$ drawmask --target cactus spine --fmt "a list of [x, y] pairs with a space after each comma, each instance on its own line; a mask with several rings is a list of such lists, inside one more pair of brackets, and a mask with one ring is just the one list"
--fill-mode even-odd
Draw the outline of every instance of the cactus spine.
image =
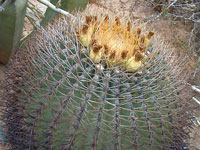
[[[49, 25], [46, 30], [42, 29], [31, 39], [27, 42], [25, 50], [18, 51], [16, 55], [12, 60], [11, 70], [8, 74], [6, 89], [4, 94], [7, 105], [7, 110], [5, 122], [8, 127], [8, 131], [7, 138], [11, 145], [11, 149], [16, 150], [27, 149], [34, 150], [38, 149], [43, 150], [47, 149], [58, 150], [64, 149], [85, 150], [91, 149], [96, 150], [133, 149], [137, 150], [176, 149], [183, 149], [183, 139], [186, 135], [182, 128], [185, 126], [183, 119], [187, 119], [185, 111], [186, 102], [182, 98], [181, 103], [177, 93], [181, 88], [182, 79], [179, 75], [183, 72], [180, 66], [182, 62], [177, 59], [170, 51], [170, 47], [160, 40], [158, 36], [155, 36], [150, 47], [146, 52], [150, 53], [143, 64], [138, 71], [133, 73], [127, 72], [124, 68], [117, 65], [110, 67], [102, 63], [99, 65], [95, 64], [91, 57], [91, 49], [86, 48], [80, 43], [76, 33], [77, 27], [64, 18], [60, 18], [55, 24]], [[84, 29], [81, 23], [80, 30]]]

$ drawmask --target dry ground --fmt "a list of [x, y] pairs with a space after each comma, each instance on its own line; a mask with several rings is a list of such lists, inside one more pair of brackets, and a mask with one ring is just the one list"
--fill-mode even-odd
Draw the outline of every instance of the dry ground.
[[[154, 30], [160, 34], [164, 39], [176, 48], [177, 52], [183, 53], [187, 53], [187, 49], [184, 45], [189, 37], [189, 32], [191, 29], [191, 25], [189, 22], [185, 25], [179, 22], [174, 23], [172, 19], [165, 17], [160, 17], [159, 19], [148, 24], [147, 23], [148, 27]], [[99, 7], [103, 6], [111, 10], [112, 11], [120, 11], [124, 12], [125, 15], [131, 15], [131, 17], [136, 18], [144, 18], [142, 19], [153, 17], [157, 15], [157, 12], [155, 12], [150, 4], [143, 0], [139, 0], [135, 5], [135, 7], [131, 7], [133, 6], [133, 1], [121, 0], [111, 0], [107, 1], [103, 0]], [[190, 134], [191, 138], [191, 139], [187, 141], [191, 143], [191, 145], [190, 150], [200, 150], [200, 126], [196, 125], [195, 127], [195, 124], [193, 129], [192, 129]], [[191, 77], [190, 83], [200, 86], [200, 73], [199, 73], [192, 76]], [[26, 19], [25, 29], [24, 30], [24, 35], [26, 35], [32, 28]], [[188, 68], [189, 67], [192, 73], [195, 67], [195, 63], [192, 61], [195, 59], [191, 59], [191, 63], [190, 61]], [[3, 80], [4, 73], [1, 71], [6, 68], [4, 66], [0, 66], [0, 81]], [[197, 113], [196, 117], [200, 120], [200, 111], [197, 111]], [[199, 98], [200, 100], [200, 95], [194, 94], [196, 93], [191, 92], [191, 94]], [[3, 148], [0, 144], [0, 150], [5, 150], [7, 149]], [[95, 5], [91, 5], [88, 7], [97, 7], [96, 3]]]

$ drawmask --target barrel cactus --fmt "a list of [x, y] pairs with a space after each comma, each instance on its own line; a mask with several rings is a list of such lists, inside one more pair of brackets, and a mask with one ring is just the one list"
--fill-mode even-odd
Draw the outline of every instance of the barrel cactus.
[[[111, 66], [109, 59], [103, 56], [96, 63], [94, 57], [90, 55], [92, 50], [91, 43], [87, 41], [85, 45], [82, 39], [83, 35], [80, 31], [82, 30], [85, 24], [84, 20], [87, 16], [83, 14], [77, 14], [77, 21], [70, 21], [65, 18], [59, 18], [45, 29], [42, 28], [31, 38], [27, 42], [24, 49], [18, 51], [13, 58], [4, 84], [5, 88], [3, 103], [6, 109], [4, 121], [7, 128], [6, 138], [11, 150], [37, 150], [66, 150], [86, 150], [90, 149], [97, 150], [115, 150], [119, 149], [126, 150], [133, 149], [138, 150], [183, 149], [184, 145], [184, 139], [187, 135], [184, 129], [188, 122], [187, 110], [185, 108], [190, 106], [184, 98], [180, 96], [180, 92], [184, 86], [183, 84], [184, 78], [183, 69], [184, 61], [179, 59], [172, 51], [172, 48], [164, 42], [161, 39], [156, 33], [151, 39], [152, 44], [148, 45], [142, 53], [141, 64], [139, 67], [128, 67], [114, 62]], [[96, 33], [105, 20], [106, 15], [98, 13], [96, 30], [91, 32], [91, 37]], [[116, 17], [108, 14], [109, 21], [110, 19], [115, 21]], [[107, 37], [96, 38], [98, 43]], [[131, 28], [135, 27], [132, 20]], [[144, 28], [140, 27], [141, 31], [145, 32]], [[127, 19], [121, 19], [121, 23]], [[150, 31], [143, 34], [148, 35]]]

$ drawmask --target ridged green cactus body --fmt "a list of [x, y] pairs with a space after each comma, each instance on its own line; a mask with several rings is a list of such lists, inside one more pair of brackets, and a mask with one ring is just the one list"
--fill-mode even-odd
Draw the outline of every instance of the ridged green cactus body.
[[181, 122], [185, 115], [184, 111], [185, 101], [180, 102], [177, 93], [179, 91], [182, 80], [179, 76], [181, 72], [177, 58], [169, 53], [169, 48], [155, 35], [153, 42], [153, 46], [146, 52], [150, 52], [146, 61], [141, 69], [134, 73], [129, 73], [119, 66], [109, 67], [103, 64], [94, 64], [89, 56], [89, 49], [82, 47], [79, 43], [73, 25], [62, 18], [53, 25], [49, 26], [47, 30], [41, 29], [26, 45], [26, 49], [18, 52], [12, 62], [11, 71], [8, 75], [5, 96], [5, 100], [7, 100], [7, 113], [5, 121], [8, 128], [7, 137], [13, 150], [37, 150], [66, 150], [87, 150], [91, 149], [96, 150], [114, 150], [118, 149], [127, 150], [138, 150], [183, 149], [183, 138], [185, 134], [181, 128], [185, 125]]

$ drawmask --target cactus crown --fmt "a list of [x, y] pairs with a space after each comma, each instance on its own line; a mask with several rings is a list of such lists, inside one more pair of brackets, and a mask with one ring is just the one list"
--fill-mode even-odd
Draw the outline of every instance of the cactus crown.
[[[81, 23], [78, 39], [76, 31], [77, 27], [69, 22], [66, 18], [59, 18], [53, 25], [49, 25], [46, 30], [40, 29], [33, 38], [27, 41], [25, 49], [17, 52], [12, 61], [5, 85], [4, 97], [6, 109], [5, 123], [8, 128], [7, 137], [11, 145], [11, 149], [16, 150], [28, 149], [31, 150], [62, 150], [69, 149], [80, 150], [87, 150], [91, 149], [96, 150], [113, 150], [115, 149], [130, 150], [134, 149], [139, 150], [149, 149], [153, 150], [168, 149], [179, 149], [183, 148], [183, 138], [187, 136], [183, 129], [186, 125], [188, 117], [185, 111], [189, 106], [185, 99], [179, 99], [178, 92], [180, 91], [183, 78], [180, 77], [182, 70], [180, 66], [183, 62], [178, 60], [171, 52], [171, 48], [161, 40], [157, 35], [153, 38], [152, 45], [149, 49], [149, 55], [140, 71], [132, 73], [121, 70], [115, 71], [118, 66], [112, 67], [106, 67], [102, 70], [94, 63], [94, 59], [91, 56], [91, 51], [95, 52], [95, 46], [100, 45], [101, 39], [92, 38], [88, 43], [89, 35], [86, 41], [89, 46], [89, 50], [85, 50], [83, 36], [89, 34], [91, 25], [85, 28]], [[85, 21], [95, 25], [96, 17], [87, 16]], [[128, 31], [127, 27], [121, 26], [113, 29], [112, 34], [116, 32], [115, 30], [122, 29]], [[100, 34], [94, 33], [93, 37], [110, 34], [105, 32], [101, 34], [101, 32], [96, 30]], [[107, 46], [111, 49], [111, 44], [106, 36], [102, 41], [106, 40]], [[131, 39], [140, 34], [140, 29], [137, 34], [131, 35]], [[119, 54], [120, 59], [126, 56], [126, 54]], [[115, 26], [122, 23], [111, 22]], [[129, 36], [123, 33], [117, 36]], [[122, 52], [125, 47], [117, 49]], [[117, 59], [118, 54], [117, 51], [114, 60]], [[101, 31], [106, 26], [101, 25]], [[151, 36], [149, 32], [145, 37]], [[83, 44], [78, 44], [80, 40]], [[125, 41], [127, 46], [131, 46]]]
[[130, 21], [121, 21], [119, 16], [109, 18], [109, 16], [104, 14], [98, 21], [98, 16], [85, 16], [85, 23], [81, 26], [80, 30], [77, 30], [77, 34], [83, 46], [89, 46], [90, 52], [90, 58], [96, 63], [103, 62], [101, 61], [106, 61], [107, 65], [111, 65], [117, 64], [126, 68], [126, 71], [133, 72], [137, 70], [141, 67], [143, 58], [145, 53], [149, 46], [150, 38], [155, 34], [151, 30], [148, 34], [141, 35], [141, 28], [136, 26], [132, 26]]

